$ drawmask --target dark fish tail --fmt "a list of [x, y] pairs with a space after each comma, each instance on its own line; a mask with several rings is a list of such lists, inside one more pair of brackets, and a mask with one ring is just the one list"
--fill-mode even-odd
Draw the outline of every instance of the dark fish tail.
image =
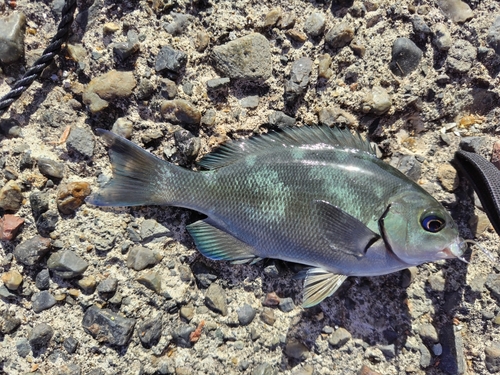
[[127, 206], [150, 205], [174, 205], [177, 199], [176, 193], [179, 189], [178, 184], [186, 179], [176, 178], [186, 174], [193, 173], [160, 159], [129, 141], [111, 132], [98, 128], [96, 132], [109, 148], [109, 153], [113, 171], [113, 177], [111, 181], [87, 199], [88, 203], [100, 206]]

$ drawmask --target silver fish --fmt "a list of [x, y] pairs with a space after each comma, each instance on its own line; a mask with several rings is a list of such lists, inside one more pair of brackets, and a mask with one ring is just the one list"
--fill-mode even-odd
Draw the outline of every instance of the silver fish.
[[304, 273], [304, 307], [313, 306], [334, 293], [348, 276], [368, 276], [383, 275], [427, 262], [461, 257], [466, 247], [465, 241], [460, 238], [456, 225], [444, 207], [419, 186], [397, 170], [377, 158], [369, 142], [346, 130], [324, 127], [302, 127], [228, 143], [205, 157], [198, 164], [206, 170], [199, 172], [188, 170], [159, 159], [131, 142], [105, 130], [97, 130], [109, 147], [114, 178], [87, 201], [100, 206], [167, 205], [189, 208], [207, 215], [206, 219], [190, 224], [187, 228], [200, 252], [209, 258], [241, 263], [254, 262], [264, 258], [275, 258], [311, 266]]

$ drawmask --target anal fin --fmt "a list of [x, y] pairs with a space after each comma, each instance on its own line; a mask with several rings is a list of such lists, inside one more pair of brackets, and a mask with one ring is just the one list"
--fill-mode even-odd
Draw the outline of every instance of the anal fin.
[[212, 225], [208, 220], [201, 220], [187, 226], [187, 229], [194, 240], [197, 248], [202, 254], [208, 258], [216, 260], [225, 260], [230, 261], [234, 264], [241, 264], [250, 262], [254, 263], [261, 259], [254, 254], [254, 248], [241, 241], [230, 234]]
[[338, 274], [327, 271], [320, 268], [311, 268], [304, 272], [304, 287], [302, 307], [307, 308], [314, 306], [318, 304], [338, 290], [347, 277], [346, 275]]

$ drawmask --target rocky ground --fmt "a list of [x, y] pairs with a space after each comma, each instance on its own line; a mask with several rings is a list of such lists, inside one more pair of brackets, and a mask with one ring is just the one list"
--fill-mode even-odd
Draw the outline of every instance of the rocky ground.
[[[430, 264], [382, 277], [350, 278], [335, 295], [312, 309], [301, 309], [301, 282], [293, 279], [296, 266], [270, 260], [248, 266], [209, 261], [198, 253], [184, 227], [200, 216], [184, 209], [157, 207], [99, 208], [83, 203], [83, 198], [111, 178], [106, 149], [94, 135], [95, 128], [113, 129], [161, 157], [188, 168], [222, 142], [283, 127], [316, 124], [349, 126], [376, 142], [380, 156], [409, 175], [449, 208], [465, 238], [472, 238], [497, 255], [499, 239], [466, 182], [460, 180], [449, 163], [458, 147], [478, 152], [495, 162], [500, 160], [500, 144], [494, 142], [500, 127], [500, 3], [494, 0], [346, 1], [178, 0], [128, 1], [86, 0], [78, 2], [77, 15], [67, 48], [0, 120], [1, 209], [0, 290], [0, 373], [13, 374], [370, 374], [483, 374], [500, 372], [500, 267], [474, 247], [467, 253], [468, 265], [457, 260]], [[4, 94], [41, 53], [57, 30], [63, 0], [32, 2], [21, 0], [0, 4], [0, 96]]]

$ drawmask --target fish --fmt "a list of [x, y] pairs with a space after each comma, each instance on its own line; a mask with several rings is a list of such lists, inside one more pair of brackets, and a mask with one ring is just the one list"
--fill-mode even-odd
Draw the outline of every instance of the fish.
[[267, 257], [302, 264], [307, 267], [298, 276], [303, 278], [303, 308], [312, 307], [333, 294], [349, 276], [375, 276], [388, 274], [413, 266], [444, 259], [461, 258], [467, 246], [459, 234], [457, 225], [443, 206], [421, 187], [396, 169], [379, 159], [369, 141], [345, 128], [315, 126], [311, 127], [294, 127], [246, 139], [228, 142], [199, 161], [200, 171], [189, 170], [160, 159], [131, 142], [107, 130], [97, 129], [97, 133], [108, 147], [113, 176], [111, 180], [88, 198], [86, 202], [99, 206], [128, 206], [161, 205], [183, 207], [203, 213], [207, 217], [186, 226], [199, 252], [210, 259], [230, 261], [235, 264], [254, 263]]

